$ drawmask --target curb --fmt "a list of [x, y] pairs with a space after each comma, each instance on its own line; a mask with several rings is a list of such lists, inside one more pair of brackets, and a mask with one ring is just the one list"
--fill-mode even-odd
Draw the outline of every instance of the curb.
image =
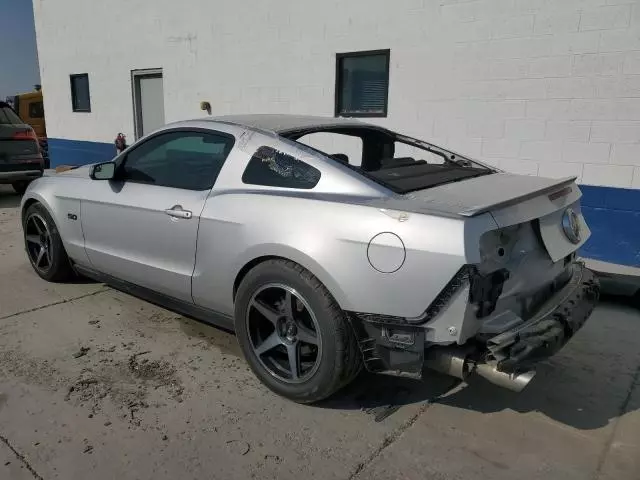
[[597, 274], [601, 284], [602, 293], [608, 294], [626, 296], [640, 295], [640, 268], [621, 265], [590, 259], [583, 259], [588, 268]]

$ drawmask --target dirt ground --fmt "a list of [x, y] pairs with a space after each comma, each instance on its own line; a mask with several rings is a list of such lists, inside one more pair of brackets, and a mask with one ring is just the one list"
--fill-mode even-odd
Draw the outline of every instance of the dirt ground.
[[17, 207], [20, 198], [0, 185], [0, 479], [265, 479], [401, 479], [595, 479], [637, 480], [640, 476], [640, 311], [619, 301], [604, 301], [581, 331], [561, 353], [542, 365], [535, 381], [520, 395], [481, 382], [465, 385], [437, 375], [427, 375], [423, 382], [364, 374], [351, 386], [327, 402], [303, 407], [272, 394], [254, 378], [241, 356], [234, 336], [96, 283], [50, 284], [40, 280], [31, 270], [23, 250]]

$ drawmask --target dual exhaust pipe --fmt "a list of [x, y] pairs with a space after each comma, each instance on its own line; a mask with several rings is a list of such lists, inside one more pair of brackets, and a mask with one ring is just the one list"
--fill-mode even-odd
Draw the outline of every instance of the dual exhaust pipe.
[[534, 377], [536, 372], [533, 370], [517, 373], [508, 373], [498, 371], [495, 367], [485, 363], [477, 363], [469, 359], [468, 352], [461, 348], [434, 348], [425, 352], [425, 366], [434, 370], [460, 379], [465, 380], [471, 375], [477, 375], [496, 385], [510, 390], [516, 392], [521, 392], [531, 381]]

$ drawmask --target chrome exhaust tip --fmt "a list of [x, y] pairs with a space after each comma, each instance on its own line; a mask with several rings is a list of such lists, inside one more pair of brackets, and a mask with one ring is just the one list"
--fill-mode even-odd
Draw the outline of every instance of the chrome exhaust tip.
[[445, 348], [441, 349], [435, 349], [426, 352], [425, 359], [425, 366], [436, 371], [458, 378], [465, 380], [471, 375], [475, 374], [500, 387], [516, 392], [521, 392], [529, 384], [536, 374], [535, 370], [531, 370], [523, 372], [513, 373], [500, 372], [494, 366], [484, 363], [476, 363], [471, 361], [467, 358], [468, 354], [465, 350], [457, 348]]
[[535, 370], [531, 370], [519, 373], [511, 373], [501, 372], [491, 365], [485, 364], [477, 364], [474, 371], [478, 375], [490, 382], [496, 385], [510, 390], [516, 392], [521, 392], [529, 384], [536, 374]]

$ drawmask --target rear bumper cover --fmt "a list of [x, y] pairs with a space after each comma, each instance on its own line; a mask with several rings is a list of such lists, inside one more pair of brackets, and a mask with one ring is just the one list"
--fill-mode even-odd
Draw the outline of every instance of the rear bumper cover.
[[557, 292], [540, 307], [535, 315], [524, 323], [488, 340], [487, 345], [489, 360], [496, 361], [498, 370], [509, 372], [528, 368], [540, 361], [553, 355], [567, 343], [584, 324], [591, 314], [599, 299], [600, 288], [596, 275], [580, 263], [574, 263], [573, 273], [566, 285]]
[[[541, 305], [533, 315], [524, 322], [487, 340], [486, 344], [481, 342], [468, 342], [475, 351], [473, 356], [495, 364], [499, 371], [513, 372], [530, 368], [534, 364], [554, 354], [563, 347], [583, 325], [597, 304], [600, 290], [596, 276], [580, 263], [574, 263], [572, 274], [568, 282]], [[391, 321], [386, 322], [385, 317], [354, 312], [350, 312], [349, 317], [360, 344], [365, 366], [369, 371], [420, 376], [423, 368], [426, 347], [424, 326]]]

